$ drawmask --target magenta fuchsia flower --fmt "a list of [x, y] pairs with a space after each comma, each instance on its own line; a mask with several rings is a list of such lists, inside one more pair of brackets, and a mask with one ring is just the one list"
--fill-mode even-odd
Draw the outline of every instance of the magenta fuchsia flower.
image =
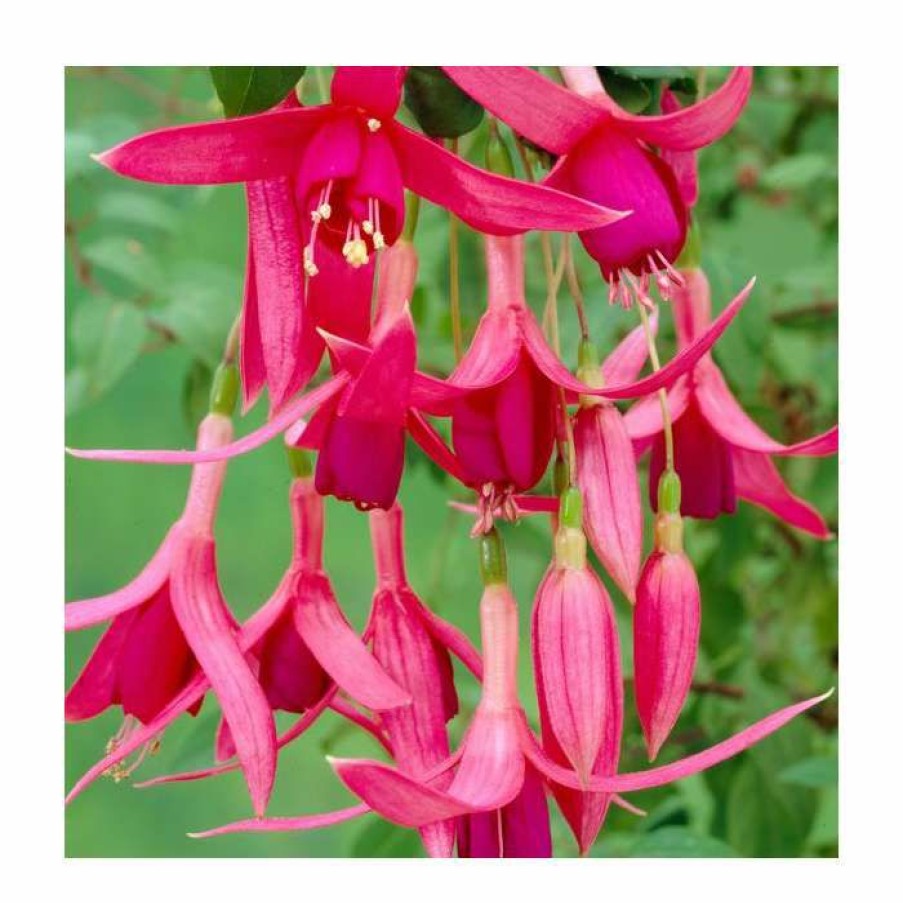
[[[816, 510], [788, 490], [772, 460], [772, 456], [824, 456], [837, 453], [838, 431], [836, 426], [821, 435], [790, 445], [783, 445], [765, 434], [742, 410], [710, 355], [706, 355], [668, 391], [668, 406], [673, 423], [675, 467], [682, 484], [681, 512], [688, 517], [710, 518], [735, 511], [738, 497], [768, 510], [787, 523], [824, 540], [831, 533]], [[650, 496], [654, 508], [658, 505], [655, 488], [664, 469], [665, 450], [661, 410], [657, 398], [640, 400], [626, 415], [626, 424], [638, 455], [651, 448]], [[676, 293], [673, 300], [679, 345], [689, 348], [712, 318], [709, 284], [701, 269], [684, 272], [685, 286]]]
[[[572, 768], [584, 785], [591, 776], [607, 776], [617, 773], [623, 722], [623, 686], [617, 626], [613, 606], [604, 585], [587, 564], [580, 491], [571, 488], [564, 493], [555, 540], [555, 555], [537, 591], [533, 614], [532, 637], [534, 667], [543, 747], [551, 759], [560, 765]], [[552, 790], [582, 852], [586, 852], [599, 833], [611, 800], [611, 795], [582, 792], [552, 783]]]
[[545, 183], [615, 209], [632, 211], [630, 216], [605, 228], [580, 231], [581, 240], [611, 286], [611, 299], [630, 305], [632, 294], [645, 298], [650, 275], [666, 293], [680, 284], [672, 265], [685, 244], [688, 220], [687, 205], [695, 201], [691, 181], [682, 170], [680, 183], [666, 159], [651, 152], [649, 144], [670, 152], [688, 152], [711, 143], [727, 132], [739, 116], [752, 88], [752, 68], [739, 66], [720, 89], [691, 108], [673, 109], [660, 116], [636, 116], [624, 111], [606, 94], [594, 67], [561, 67], [568, 88], [562, 87], [525, 67], [444, 67], [446, 72], [469, 94], [521, 135], [560, 158]]
[[[127, 586], [109, 595], [70, 603], [66, 606], [66, 630], [81, 629], [113, 619], [66, 699], [67, 718], [74, 720], [91, 717], [119, 703], [125, 713], [147, 727], [165, 720], [173, 700], [186, 695], [202, 674], [215, 693], [224, 713], [258, 816], [265, 809], [274, 781], [276, 758], [275, 730], [267, 700], [236, 638], [236, 624], [222, 596], [217, 579], [213, 527], [225, 471], [225, 463], [198, 465], [194, 471], [184, 512], [142, 573]], [[222, 413], [211, 413], [203, 420], [198, 433], [198, 449], [207, 450], [224, 446], [232, 437], [231, 419]], [[109, 769], [132, 751], [153, 740], [158, 730], [148, 736], [139, 726], [129, 725], [111, 743], [109, 752], [117, 757], [101, 770]], [[203, 692], [182, 709], [199, 708]]]
[[683, 529], [680, 513], [680, 482], [673, 472], [665, 474], [659, 489], [659, 512], [656, 517], [654, 548], [644, 566], [639, 582], [633, 615], [634, 637], [634, 673], [636, 704], [650, 759], [654, 760], [677, 720], [690, 690], [698, 651], [701, 614], [700, 590], [692, 564], [683, 549]]

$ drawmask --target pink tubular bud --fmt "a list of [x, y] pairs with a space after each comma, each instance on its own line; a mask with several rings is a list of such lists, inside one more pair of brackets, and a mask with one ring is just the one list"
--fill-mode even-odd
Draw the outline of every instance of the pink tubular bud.
[[656, 519], [656, 548], [645, 563], [637, 588], [637, 599], [634, 611], [634, 660], [636, 704], [650, 759], [654, 760], [677, 720], [689, 692], [697, 656], [700, 628], [700, 590], [692, 564], [682, 549], [680, 541], [680, 516], [664, 514]]
[[632, 603], [635, 598], [635, 590], [640, 568], [642, 545], [642, 519], [641, 498], [634, 451], [621, 414], [615, 406], [608, 404], [596, 404], [579, 408], [574, 420], [574, 436], [577, 464], [577, 481], [584, 497], [584, 528], [590, 544], [608, 573]]

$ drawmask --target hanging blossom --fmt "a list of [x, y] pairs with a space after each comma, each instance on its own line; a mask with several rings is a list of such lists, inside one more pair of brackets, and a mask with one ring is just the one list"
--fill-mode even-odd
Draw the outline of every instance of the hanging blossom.
[[[518, 620], [516, 602], [507, 585], [503, 551], [495, 529], [480, 539], [485, 589], [480, 604], [483, 674], [481, 698], [459, 749], [429, 777], [419, 781], [388, 764], [374, 760], [329, 759], [344, 785], [385, 818], [406, 827], [419, 827], [453, 817], [503, 809], [523, 791], [528, 765], [539, 771], [547, 781], [577, 790], [614, 794], [659, 786], [716, 765], [761, 740], [802, 712], [822, 701], [828, 694], [781, 709], [729, 739], [677, 762], [642, 772], [580, 779], [576, 773], [559, 765], [544, 752], [529, 727], [517, 691]], [[445, 789], [437, 786], [436, 779], [452, 768], [455, 776]]]
[[[666, 298], [680, 285], [680, 276], [673, 266], [686, 241], [689, 205], [695, 201], [696, 184], [692, 169], [685, 168], [685, 154], [715, 141], [729, 130], [744, 108], [752, 86], [752, 67], [737, 67], [719, 90], [690, 108], [678, 109], [671, 95], [666, 102], [667, 112], [659, 116], [636, 116], [622, 109], [607, 95], [594, 67], [560, 67], [568, 88], [560, 86], [526, 67], [444, 67], [449, 76], [466, 92], [524, 137], [560, 158], [544, 183], [603, 205], [631, 211], [631, 216], [606, 228], [582, 230], [579, 237], [610, 285], [610, 300], [628, 306], [636, 299], [648, 305], [649, 279], [653, 278]], [[650, 145], [663, 149], [661, 157], [650, 150]]]
[[[480, 170], [396, 120], [406, 67], [338, 67], [333, 78], [330, 103], [303, 108], [292, 95], [279, 108], [257, 115], [163, 129], [137, 136], [99, 155], [97, 160], [119, 174], [144, 181], [172, 184], [248, 183], [249, 250], [244, 312], [242, 370], [246, 407], [268, 383], [275, 409], [306, 383], [315, 370], [323, 349], [312, 326], [350, 325], [352, 338], [363, 339], [362, 314], [368, 312], [374, 253], [393, 244], [403, 231], [405, 216], [404, 187], [447, 209], [479, 231], [509, 235], [530, 229], [571, 230], [604, 226], [626, 215], [545, 186], [527, 184]], [[304, 322], [304, 282], [322, 276], [328, 282], [319, 301]], [[339, 264], [364, 272], [359, 279], [341, 276]], [[324, 322], [323, 304], [340, 309]], [[350, 279], [352, 293], [347, 302], [340, 293]]]
[[[127, 721], [108, 746], [108, 754], [70, 794], [70, 798], [98, 774], [108, 771], [115, 777], [127, 776], [134, 767], [120, 764], [137, 749], [140, 760], [168, 721], [173, 699], [184, 698], [187, 703], [179, 711], [198, 710], [204, 695], [192, 692], [200, 684], [214, 690], [223, 712], [248, 786], [255, 812], [262, 815], [271, 793], [276, 767], [276, 736], [269, 705], [236, 635], [238, 627], [222, 596], [217, 577], [213, 527], [225, 473], [225, 463], [198, 465], [194, 470], [184, 511], [144, 570], [128, 585], [108, 595], [69, 603], [66, 607], [66, 630], [79, 630], [104, 622], [111, 622], [66, 698], [66, 715], [71, 720], [90, 718], [114, 705], [121, 705]], [[214, 391], [215, 406], [198, 427], [198, 448], [204, 450], [225, 446], [233, 436], [230, 415], [238, 388], [234, 368], [220, 369]]]
[[[831, 535], [822, 517], [813, 507], [789, 491], [772, 460], [772, 456], [827, 456], [838, 452], [838, 427], [790, 446], [777, 442], [761, 430], [740, 407], [711, 355], [704, 355], [691, 371], [677, 380], [668, 393], [668, 406], [673, 425], [675, 467], [682, 485], [681, 514], [707, 519], [735, 511], [738, 497], [764, 508], [790, 525], [824, 540]], [[710, 285], [702, 269], [691, 269], [683, 272], [685, 285], [674, 294], [673, 302], [679, 347], [691, 347], [711, 321]], [[649, 488], [652, 505], [657, 509], [657, 485], [665, 466], [665, 445], [661, 408], [656, 398], [643, 399], [626, 414], [626, 424], [638, 455], [652, 447]]]

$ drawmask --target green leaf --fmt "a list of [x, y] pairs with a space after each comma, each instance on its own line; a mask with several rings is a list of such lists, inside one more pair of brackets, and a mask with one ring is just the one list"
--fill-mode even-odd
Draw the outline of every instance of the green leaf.
[[728, 844], [716, 838], [698, 834], [685, 827], [671, 826], [662, 828], [642, 836], [629, 854], [635, 858], [737, 858], [740, 854]]
[[241, 116], [262, 112], [274, 106], [283, 100], [304, 74], [306, 67], [288, 67], [252, 66], [250, 67], [210, 67], [211, 76], [218, 96], [222, 103], [226, 117]]
[[830, 787], [836, 786], [838, 779], [838, 766], [836, 758], [825, 756], [815, 756], [796, 763], [780, 772], [778, 780], [805, 787], [815, 788]]
[[98, 398], [111, 388], [139, 357], [147, 334], [146, 320], [142, 312], [130, 304], [102, 299], [91, 299], [81, 304], [74, 314], [71, 330], [71, 338], [77, 366], [71, 376], [72, 383], [67, 386], [67, 394], [70, 390], [77, 405]]
[[676, 80], [694, 79], [695, 73], [692, 67], [648, 67], [631, 67], [611, 66], [609, 67], [598, 67], [631, 79]]
[[423, 855], [420, 839], [416, 831], [409, 829], [405, 829], [380, 819], [372, 821], [364, 827], [354, 838], [350, 855], [355, 858], [411, 858]]
[[92, 159], [90, 155], [98, 150], [93, 138], [90, 134], [80, 131], [66, 131], [65, 136], [65, 178], [67, 182], [77, 177], [89, 174], [94, 170], [100, 169]]
[[183, 381], [182, 394], [182, 409], [186, 424], [192, 433], [196, 428], [198, 424], [208, 411], [213, 372], [210, 366], [204, 360], [194, 359], [191, 364]]
[[768, 190], [791, 190], [804, 188], [820, 180], [836, 174], [829, 160], [824, 155], [815, 153], [806, 153], [780, 160], [763, 172], [760, 178], [760, 184]]
[[626, 75], [607, 67], [600, 67], [599, 72], [606, 91], [619, 105], [629, 112], [640, 113], [648, 107], [652, 98], [652, 93], [646, 83], [631, 75]]
[[167, 328], [198, 358], [212, 368], [220, 361], [225, 340], [238, 308], [239, 286], [234, 274], [216, 266], [208, 265], [188, 268], [182, 277], [173, 279], [169, 292], [170, 301], [165, 307], [155, 312], [155, 319]]
[[175, 210], [168, 204], [155, 195], [151, 195], [138, 191], [117, 191], [102, 194], [97, 203], [97, 214], [100, 219], [148, 227], [166, 232], [172, 231], [179, 224], [179, 218]]
[[785, 328], [832, 336], [836, 335], [839, 327], [838, 322], [838, 307], [836, 303], [827, 302], [778, 312], [772, 314], [772, 321]]
[[425, 133], [433, 138], [456, 138], [470, 132], [480, 124], [483, 116], [483, 108], [466, 94], [445, 75], [439, 67], [410, 67], [406, 77], [404, 87], [404, 101]]
[[139, 241], [111, 235], [99, 239], [83, 249], [83, 255], [93, 266], [116, 276], [135, 287], [151, 292], [157, 291], [163, 283], [163, 275], [155, 258], [148, 253], [144, 245]]

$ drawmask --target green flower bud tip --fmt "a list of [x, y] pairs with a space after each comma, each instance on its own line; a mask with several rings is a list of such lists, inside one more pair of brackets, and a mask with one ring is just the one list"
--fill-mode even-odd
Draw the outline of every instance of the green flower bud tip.
[[290, 468], [295, 478], [309, 478], [313, 473], [313, 460], [311, 454], [306, 450], [302, 448], [293, 446], [286, 446], [286, 449]]
[[582, 370], [585, 369], [591, 369], [596, 370], [599, 366], [599, 355], [595, 343], [588, 339], [582, 339], [578, 348], [578, 368]]
[[222, 363], [218, 367], [213, 378], [210, 399], [209, 409], [211, 413], [216, 413], [231, 417], [234, 411], [238, 398], [240, 383], [240, 377], [237, 369], [234, 365]]
[[583, 521], [583, 502], [580, 490], [575, 487], [568, 487], [560, 496], [559, 520], [562, 526], [582, 531]]
[[494, 121], [491, 121], [485, 152], [486, 168], [491, 172], [513, 178], [515, 173], [513, 160], [509, 150]]
[[553, 492], [556, 496], [560, 496], [567, 489], [569, 482], [568, 466], [565, 460], [560, 456], [556, 458], [553, 469], [552, 481], [553, 487]]
[[494, 584], [503, 584], [507, 582], [507, 568], [505, 548], [501, 537], [495, 527], [480, 537], [480, 571], [483, 584], [487, 586]]
[[664, 471], [660, 479], [658, 489], [658, 506], [659, 512], [674, 514], [680, 514], [681, 488], [680, 478], [674, 470]]

